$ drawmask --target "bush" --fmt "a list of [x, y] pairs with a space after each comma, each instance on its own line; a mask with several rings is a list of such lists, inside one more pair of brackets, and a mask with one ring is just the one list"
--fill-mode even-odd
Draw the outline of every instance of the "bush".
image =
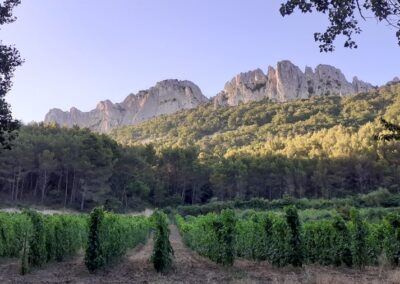
[[201, 255], [205, 256], [218, 263], [225, 265], [232, 265], [234, 260], [235, 250], [235, 242], [236, 232], [235, 228], [236, 224], [236, 218], [233, 210], [223, 210], [219, 215], [212, 213], [203, 216], [195, 217], [188, 217], [186, 221], [181, 215], [176, 215], [176, 222], [186, 244]]
[[392, 214], [386, 217], [384, 231], [385, 238], [384, 243], [384, 251], [391, 264], [397, 266], [400, 264], [400, 214]]
[[172, 262], [173, 250], [169, 240], [170, 231], [168, 225], [167, 216], [157, 209], [153, 214], [152, 218], [154, 225], [154, 245], [151, 260], [157, 272], [167, 273], [172, 267]]
[[128, 248], [132, 248], [145, 241], [148, 235], [150, 226], [148, 221], [145, 217], [139, 216], [138, 217], [122, 216], [107, 212], [102, 208], [94, 208], [90, 214], [89, 219], [89, 229], [87, 239], [87, 244], [85, 258], [85, 263], [88, 270], [92, 273], [107, 266], [115, 262], [123, 256]]
[[88, 269], [91, 273], [104, 266], [105, 264], [102, 248], [100, 240], [100, 231], [101, 225], [104, 219], [104, 210], [101, 208], [94, 208], [90, 214], [89, 221], [89, 225], [88, 240], [85, 257], [85, 264]]
[[289, 251], [289, 263], [296, 267], [302, 266], [303, 257], [301, 240], [300, 227], [300, 222], [297, 210], [295, 206], [290, 206], [285, 209], [286, 216], [286, 220], [288, 224], [290, 230]]
[[332, 224], [334, 230], [333, 239], [333, 262], [336, 266], [345, 265], [349, 267], [352, 266], [352, 258], [350, 242], [351, 244], [351, 238], [349, 230], [346, 224], [342, 218], [338, 216], [336, 216], [333, 221]]
[[367, 243], [368, 229], [365, 221], [361, 218], [360, 214], [357, 210], [353, 209], [351, 212], [351, 243], [352, 261], [355, 266], [359, 268], [363, 268], [367, 264], [368, 260], [367, 255]]
[[46, 234], [44, 220], [43, 216], [39, 213], [35, 211], [30, 210], [25, 212], [25, 213], [29, 218], [32, 224], [32, 233], [29, 240], [28, 265], [33, 267], [37, 266], [38, 267], [42, 266], [47, 261], [46, 240]]

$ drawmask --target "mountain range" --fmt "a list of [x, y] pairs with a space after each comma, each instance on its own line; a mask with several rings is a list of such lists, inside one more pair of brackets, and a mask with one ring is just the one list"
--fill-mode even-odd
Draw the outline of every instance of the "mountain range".
[[155, 86], [137, 93], [128, 95], [122, 103], [113, 103], [108, 100], [99, 102], [95, 109], [88, 112], [83, 112], [74, 107], [67, 111], [55, 108], [50, 110], [45, 117], [44, 123], [56, 123], [63, 126], [71, 127], [75, 125], [88, 128], [97, 132], [108, 133], [115, 128], [128, 125], [134, 125], [158, 116], [174, 113], [181, 110], [194, 108], [207, 103], [213, 103], [215, 107], [234, 106], [245, 103], [267, 99], [276, 102], [285, 102], [298, 99], [305, 99], [314, 96], [321, 96], [334, 95], [345, 96], [368, 91], [376, 87], [355, 77], [350, 83], [341, 71], [333, 66], [320, 64], [314, 69], [306, 67], [304, 72], [297, 66], [287, 60], [277, 62], [276, 68], [269, 66], [266, 73], [259, 69], [239, 74], [225, 84], [223, 90], [209, 100], [197, 85], [189, 81], [182, 81], [171, 79], [158, 82]]

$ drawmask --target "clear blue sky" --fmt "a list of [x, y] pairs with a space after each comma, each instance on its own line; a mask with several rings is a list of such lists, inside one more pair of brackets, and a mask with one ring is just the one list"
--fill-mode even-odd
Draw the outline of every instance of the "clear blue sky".
[[156, 82], [167, 78], [188, 79], [199, 85], [205, 95], [211, 97], [222, 89], [225, 83], [238, 73], [258, 68], [265, 70], [279, 60], [288, 59], [303, 68], [307, 65], [314, 67], [320, 63], [332, 64], [341, 69], [350, 80], [355, 75], [374, 84], [382, 84], [400, 74], [400, 49], [396, 44], [393, 30], [372, 20], [362, 24], [365, 32], [357, 37], [359, 50], [343, 49], [338, 41], [337, 52], [322, 55], [313, 39], [313, 32], [325, 30], [326, 20], [319, 15], [302, 16], [298, 13], [294, 16], [282, 18], [278, 11], [281, 0], [84, 0], [25, 0], [16, 10], [18, 21], [0, 30], [0, 37], [4, 43], [15, 44], [27, 62], [16, 73], [14, 88], [7, 98], [16, 117], [26, 122], [43, 120], [45, 113], [51, 108], [56, 107], [67, 110], [73, 105], [84, 111], [93, 109], [100, 100], [108, 99], [119, 103], [130, 93], [153, 86]]

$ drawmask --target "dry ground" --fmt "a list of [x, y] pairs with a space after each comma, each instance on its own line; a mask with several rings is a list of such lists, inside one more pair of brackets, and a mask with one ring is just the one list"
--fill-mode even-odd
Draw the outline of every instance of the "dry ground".
[[167, 275], [156, 274], [149, 260], [152, 249], [152, 241], [150, 240], [144, 245], [131, 251], [118, 263], [108, 270], [93, 274], [89, 274], [84, 265], [82, 256], [60, 263], [51, 263], [24, 276], [19, 275], [19, 264], [17, 259], [5, 259], [0, 262], [0, 283], [216, 283], [220, 284], [225, 283], [316, 283], [324, 284], [349, 283], [400, 283], [400, 270], [388, 270], [382, 271], [378, 268], [369, 268], [363, 271], [314, 266], [307, 266], [301, 269], [287, 268], [274, 268], [264, 262], [253, 262], [245, 260], [237, 260], [232, 268], [226, 268], [216, 264], [196, 254], [184, 245], [176, 227], [172, 225], [170, 240], [175, 252], [175, 270]]

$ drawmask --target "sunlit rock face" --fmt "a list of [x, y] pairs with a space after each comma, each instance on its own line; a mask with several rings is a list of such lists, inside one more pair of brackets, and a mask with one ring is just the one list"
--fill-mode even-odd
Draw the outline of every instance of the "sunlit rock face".
[[[217, 106], [235, 106], [239, 104], [266, 99], [278, 102], [308, 98], [312, 96], [337, 95], [343, 96], [368, 91], [374, 87], [370, 84], [362, 81], [355, 77], [350, 83], [339, 69], [329, 65], [319, 65], [314, 69], [306, 67], [304, 71], [286, 59], [277, 63], [276, 67], [269, 66], [266, 73], [259, 69], [239, 74], [230, 81], [226, 83], [223, 90], [210, 100]], [[157, 83], [154, 87], [128, 96], [123, 102], [115, 104], [108, 100], [100, 102], [94, 110], [87, 112], [82, 112], [74, 107], [65, 112], [59, 109], [51, 109], [45, 117], [45, 123], [56, 123], [62, 126], [70, 127], [74, 125], [85, 127], [98, 132], [107, 133], [117, 127], [136, 124], [160, 115], [171, 114], [180, 110], [193, 108], [210, 101], [202, 93], [199, 87], [190, 81], [166, 80]], [[392, 82], [397, 82], [399, 78], [395, 78]]]
[[165, 114], [170, 114], [180, 110], [194, 108], [209, 101], [202, 93], [199, 87], [190, 81], [166, 80], [158, 83], [153, 87], [147, 90], [139, 91], [138, 94], [131, 94], [121, 103], [114, 104], [108, 100], [100, 102], [94, 110], [87, 112], [82, 112], [74, 107], [65, 112], [59, 109], [53, 109], [48, 112], [45, 118], [45, 123], [56, 123], [62, 126], [72, 127], [73, 125], [77, 125], [81, 127], [86, 127], [98, 132], [106, 133], [117, 127], [136, 124], [142, 121]]
[[266, 99], [279, 102], [283, 102], [291, 100], [308, 98], [312, 96], [331, 95], [349, 95], [369, 90], [375, 88], [370, 84], [362, 81], [355, 77], [352, 82], [348, 82], [342, 72], [338, 69], [329, 65], [319, 65], [314, 69], [306, 67], [304, 72], [297, 66], [287, 60], [277, 62], [276, 68], [269, 66], [266, 74], [260, 69], [239, 74], [230, 81], [226, 83], [224, 88], [214, 99], [215, 106], [222, 106], [226, 105], [233, 106], [251, 101], [256, 101]]

